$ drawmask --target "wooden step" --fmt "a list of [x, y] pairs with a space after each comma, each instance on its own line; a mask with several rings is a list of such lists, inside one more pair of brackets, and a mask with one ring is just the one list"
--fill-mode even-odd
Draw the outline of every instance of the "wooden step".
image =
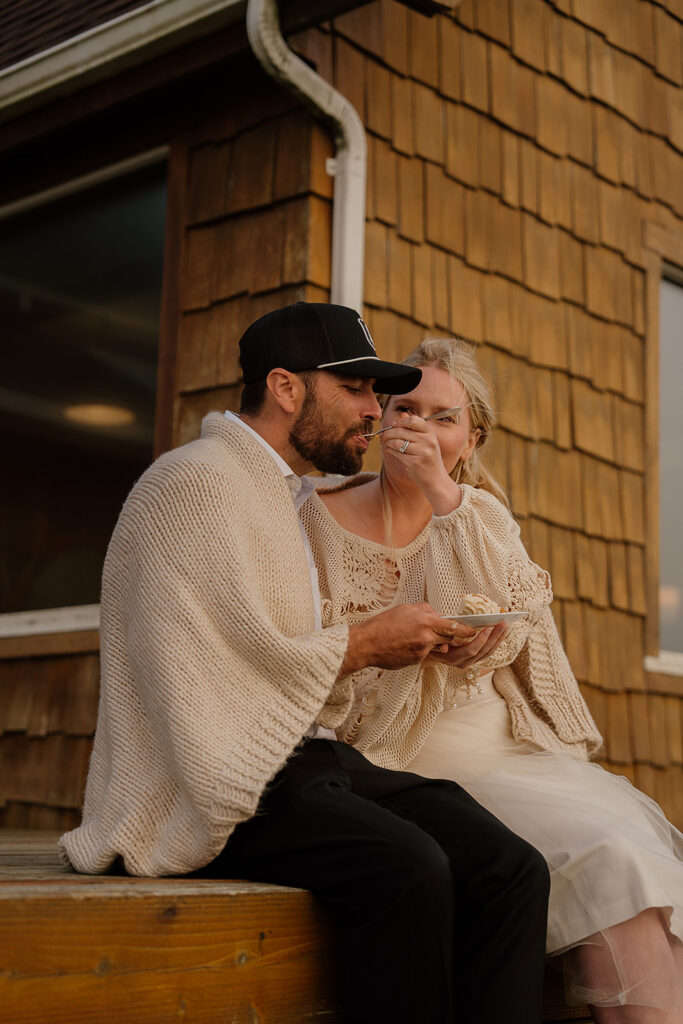
[[[76, 875], [58, 861], [54, 833], [0, 832], [0, 1021], [16, 1024], [140, 1024], [184, 1021], [205, 1024], [295, 1024], [323, 1021], [334, 1024], [343, 1020], [335, 984], [333, 928], [310, 894], [303, 890], [232, 880], [160, 879]], [[589, 1016], [565, 1007], [556, 975], [548, 975], [546, 1021], [590, 1021]]]

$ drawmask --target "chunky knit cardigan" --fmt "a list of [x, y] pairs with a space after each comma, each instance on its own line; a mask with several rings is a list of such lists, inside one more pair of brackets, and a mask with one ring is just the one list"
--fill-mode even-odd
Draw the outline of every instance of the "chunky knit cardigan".
[[236, 824], [254, 815], [261, 794], [315, 719], [332, 729], [347, 717], [351, 697], [350, 676], [336, 683], [349, 638], [345, 624], [315, 632], [310, 576], [296, 512], [284, 477], [264, 448], [242, 428], [215, 412], [204, 420], [200, 439], [162, 456], [145, 472], [128, 497], [113, 534], [104, 565], [101, 605], [101, 698], [81, 825], [60, 839], [62, 854], [79, 872], [104, 873], [119, 855], [130, 874], [152, 876], [187, 873], [206, 864], [220, 852]]
[[[549, 575], [530, 560], [519, 538], [519, 528], [505, 507], [488, 492], [464, 484], [462, 502], [455, 512], [434, 518], [410, 544], [397, 550], [364, 539], [340, 527], [316, 493], [300, 508], [300, 516], [309, 537], [319, 573], [324, 625], [338, 622], [355, 623], [396, 603], [428, 601], [437, 612], [455, 612], [460, 597], [469, 591], [486, 595], [505, 608], [530, 611], [529, 617], [514, 624], [494, 655], [477, 666], [494, 668], [494, 686], [507, 702], [514, 736], [542, 749], [565, 752], [584, 760], [600, 746], [601, 739], [571, 671], [551, 614], [552, 593]], [[345, 723], [337, 729], [338, 738], [353, 744], [376, 764], [400, 770], [410, 763], [422, 747], [438, 714], [453, 700], [463, 698], [466, 673], [455, 668], [437, 665], [389, 671], [369, 667], [354, 674], [355, 703]], [[362, 484], [369, 477], [364, 474], [332, 490]]]

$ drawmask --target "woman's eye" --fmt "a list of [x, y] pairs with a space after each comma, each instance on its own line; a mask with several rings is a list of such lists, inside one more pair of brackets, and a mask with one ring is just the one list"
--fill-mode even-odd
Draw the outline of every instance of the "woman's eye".
[[396, 405], [395, 407], [395, 411], [400, 412], [412, 413], [412, 409], [410, 407], [403, 405]]

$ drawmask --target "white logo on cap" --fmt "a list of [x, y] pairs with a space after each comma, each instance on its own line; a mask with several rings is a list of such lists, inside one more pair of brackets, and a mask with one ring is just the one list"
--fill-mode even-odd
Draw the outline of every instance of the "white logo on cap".
[[374, 353], [376, 351], [375, 345], [371, 336], [368, 328], [363, 319], [359, 317], [358, 322], [365, 335], [367, 340], [371, 347]]

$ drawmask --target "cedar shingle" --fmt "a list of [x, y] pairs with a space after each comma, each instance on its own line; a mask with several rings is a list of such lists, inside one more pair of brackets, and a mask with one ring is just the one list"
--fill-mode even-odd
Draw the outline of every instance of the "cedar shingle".
[[567, 159], [555, 161], [555, 166], [557, 178], [556, 199], [556, 209], [557, 223], [568, 231], [572, 230], [573, 221], [572, 198], [572, 173], [573, 163]]
[[373, 154], [371, 187], [373, 194], [373, 202], [374, 214], [377, 219], [391, 225], [396, 225], [398, 217], [398, 157], [389, 144], [379, 139], [371, 139], [370, 148]]
[[427, 164], [425, 185], [426, 195], [426, 217], [425, 234], [428, 241], [449, 251], [461, 255], [464, 250], [464, 234], [463, 187], [445, 175], [442, 169], [431, 164]]
[[597, 244], [599, 239], [598, 181], [590, 171], [576, 164], [571, 164], [572, 232], [582, 240]]
[[623, 122], [614, 112], [599, 105], [593, 105], [595, 152], [595, 168], [597, 173], [617, 184], [621, 179], [620, 157], [623, 137], [621, 126]]
[[482, 191], [467, 189], [465, 193], [465, 254], [468, 263], [482, 269], [489, 269], [490, 238], [491, 234], [490, 219], [490, 213], [492, 201], [488, 194]]
[[529, 497], [530, 475], [530, 464], [533, 459], [533, 446], [527, 441], [510, 433], [507, 438], [508, 458], [508, 495], [513, 512], [517, 516], [523, 516], [528, 514], [530, 509]]
[[[620, 181], [634, 190], [637, 185], [637, 167], [636, 154], [640, 145], [640, 131], [623, 118], [619, 118], [617, 122], [619, 135], [617, 143], [619, 154]], [[600, 145], [597, 123], [595, 125], [594, 137], [596, 141], [596, 150]]]
[[415, 82], [413, 88], [414, 103], [415, 151], [416, 155], [440, 164], [444, 162], [444, 106], [443, 101], [434, 90]]
[[581, 304], [584, 298], [583, 248], [580, 242], [575, 239], [566, 231], [559, 230], [556, 235], [559, 248], [560, 282], [560, 290], [562, 297], [574, 302]]
[[476, 187], [478, 183], [478, 159], [479, 145], [478, 141], [479, 115], [463, 106], [452, 104], [446, 104], [446, 169], [448, 174], [460, 181]]
[[545, 441], [555, 441], [555, 419], [553, 407], [553, 372], [536, 366], [531, 371], [531, 376], [533, 391], [536, 395], [537, 421], [538, 437]]
[[539, 217], [547, 223], [553, 225], [557, 222], [557, 197], [558, 169], [560, 162], [548, 153], [538, 150], [538, 178], [539, 182], [538, 197], [538, 209]]
[[438, 88], [438, 18], [430, 17], [411, 10], [409, 14], [408, 31], [410, 43], [409, 48], [409, 64], [412, 77], [434, 88]]
[[647, 605], [644, 552], [642, 547], [630, 544], [626, 545], [630, 611], [640, 615], [645, 615], [647, 611]]
[[601, 243], [608, 247], [623, 252], [625, 247], [624, 228], [624, 205], [621, 187], [609, 184], [605, 182], [600, 182], [598, 187], [600, 218], [600, 237]]
[[511, 285], [505, 278], [492, 274], [482, 275], [483, 327], [483, 336], [486, 340], [495, 346], [510, 350], [514, 347], [512, 334]]
[[226, 210], [233, 213], [258, 206], [264, 206], [272, 201], [277, 133], [275, 124], [271, 122], [246, 131], [237, 137], [233, 142], [228, 176]]
[[587, 663], [584, 638], [583, 605], [577, 601], [565, 602], [564, 610], [565, 634], [565, 648], [573, 672], [578, 679], [587, 680]]
[[615, 395], [612, 399], [613, 407], [615, 442], [615, 459], [623, 466], [638, 471], [645, 471], [644, 444], [644, 438], [645, 428], [643, 408], [641, 404], [634, 403]]
[[529, 288], [555, 299], [560, 298], [560, 282], [559, 249], [557, 241], [557, 229], [546, 225], [527, 214], [522, 214], [522, 230], [524, 253], [524, 279]]
[[556, 597], [563, 598], [573, 601], [576, 596], [576, 587], [574, 557], [573, 535], [572, 531], [556, 527], [550, 527], [550, 541], [552, 556], [552, 574], [553, 592]]
[[366, 222], [365, 239], [365, 266], [364, 283], [365, 299], [369, 304], [382, 307], [387, 306], [387, 279], [388, 241], [389, 229], [380, 223], [375, 221]]
[[389, 232], [388, 241], [388, 304], [391, 309], [409, 317], [411, 313], [411, 244], [398, 236], [393, 232]]
[[535, 464], [530, 483], [533, 488], [533, 511], [551, 522], [573, 528], [580, 528], [582, 524], [582, 514], [580, 504], [579, 467], [579, 453], [574, 451], [565, 452], [545, 443], [539, 443], [534, 447]]
[[510, 324], [511, 328], [510, 337], [510, 350], [520, 357], [528, 356], [529, 350], [529, 323], [530, 319], [528, 307], [529, 294], [523, 286], [510, 283], [510, 301], [511, 315]]
[[668, 743], [668, 731], [666, 719], [667, 704], [663, 696], [653, 694], [648, 696], [648, 712], [651, 746], [651, 761], [655, 766], [664, 768], [668, 766], [670, 762]]
[[347, 37], [359, 46], [381, 58], [383, 54], [383, 47], [382, 16], [381, 5], [377, 2], [366, 4], [359, 8], [337, 16], [334, 21], [334, 28], [335, 32]]
[[[532, 516], [525, 521], [525, 532], [524, 545], [532, 560], [538, 565], [552, 573], [552, 563], [550, 539], [551, 527], [542, 520]], [[553, 577], [553, 594], [555, 592]]]
[[615, 83], [613, 63], [613, 50], [601, 37], [589, 32], [588, 37], [589, 83], [591, 95], [612, 108], [615, 104]]
[[668, 115], [666, 99], [668, 87], [668, 83], [654, 72], [647, 68], [643, 67], [642, 72], [642, 115], [644, 127], [652, 133], [662, 136], [666, 136], [668, 131]]
[[559, 447], [567, 450], [572, 447], [572, 430], [570, 396], [570, 378], [563, 371], [553, 371], [553, 394], [554, 428], [555, 443]]
[[421, 161], [416, 159], [411, 159], [401, 156], [399, 160], [399, 233], [413, 241], [421, 242], [424, 236], [423, 217], [423, 203], [415, 198], [423, 196], [423, 165]]
[[478, 32], [491, 38], [505, 46], [510, 47], [510, 19], [508, 5], [497, 0], [477, 0], [476, 15], [476, 26]]
[[533, 213], [538, 212], [538, 151], [533, 143], [520, 139], [519, 143], [521, 196], [520, 201], [522, 208]]
[[449, 297], [448, 292], [448, 257], [446, 253], [432, 247], [431, 251], [433, 287], [433, 315], [435, 325], [450, 333]]
[[[209, 309], [183, 315], [180, 321], [176, 368], [176, 388], [180, 391], [189, 391], [214, 385], [221, 340], [218, 311], [222, 309], [222, 304]], [[239, 379], [239, 373], [235, 379]]]
[[502, 197], [505, 202], [515, 207], [520, 205], [520, 156], [517, 136], [513, 133], [508, 131], [503, 131], [501, 142], [502, 184]]
[[644, 95], [644, 79], [649, 77], [651, 73], [641, 62], [615, 49], [613, 53], [613, 61], [615, 88], [615, 96], [614, 105], [617, 110], [636, 124], [642, 124], [645, 116]]
[[596, 387], [614, 391], [622, 391], [622, 365], [621, 334], [626, 332], [616, 324], [608, 324], [601, 321], [595, 321], [593, 364], [594, 371], [593, 380]]
[[460, 49], [461, 47], [459, 27], [455, 22], [447, 18], [437, 18], [439, 50], [439, 90], [441, 94], [452, 100], [459, 100], [461, 91], [460, 83], [461, 67]]
[[574, 18], [604, 34], [609, 30], [609, 8], [604, 0], [572, 0], [572, 13]]
[[200, 228], [191, 228], [186, 232], [185, 243], [182, 300], [181, 301], [182, 309], [186, 311], [208, 306], [212, 300], [214, 288], [213, 279], [216, 255], [220, 253], [220, 247], [216, 245], [217, 229], [212, 226]]
[[679, 86], [683, 84], [683, 74], [681, 54], [682, 40], [680, 23], [656, 5], [653, 9], [654, 27], [655, 59], [656, 67], [659, 73]]
[[[642, 336], [645, 332], [645, 274], [633, 268], [631, 276], [632, 283], [631, 290], [633, 305], [633, 329], [636, 334]], [[644, 378], [641, 373], [641, 389], [643, 385]], [[641, 346], [639, 359], [642, 360], [642, 346]], [[640, 395], [634, 395], [634, 397], [640, 397]]]
[[560, 157], [565, 155], [568, 150], [568, 123], [566, 115], [566, 89], [558, 82], [552, 79], [540, 76], [537, 80], [537, 135], [538, 143]]
[[408, 52], [409, 48], [408, 39], [408, 12], [407, 8], [390, 0], [380, 0], [384, 38], [384, 60], [391, 67], [403, 75], [408, 74]]
[[484, 112], [488, 111], [489, 105], [487, 44], [484, 39], [471, 33], [461, 32], [460, 38], [461, 44], [461, 66], [462, 70], [461, 85], [461, 93], [463, 102]]
[[310, 190], [311, 162], [310, 146], [312, 131], [312, 120], [304, 114], [284, 119], [278, 126], [273, 187], [273, 199], [287, 198], [306, 193]]
[[588, 94], [588, 61], [586, 31], [581, 25], [571, 19], [556, 19], [561, 26], [562, 60], [562, 77], [575, 91], [584, 95]]
[[[196, 439], [200, 436], [201, 423], [206, 414], [217, 409], [229, 410], [237, 412], [239, 407], [239, 397], [242, 389], [240, 383], [227, 388], [213, 388], [192, 394], [180, 396], [176, 404], [174, 421], [173, 446], [181, 445]], [[275, 305], [279, 304], [276, 299]]]
[[428, 246], [422, 245], [420, 246], [412, 246], [411, 252], [412, 262], [412, 317], [419, 323], [430, 327], [433, 323], [432, 274], [431, 253]]
[[197, 222], [215, 218], [224, 213], [230, 150], [230, 143], [217, 145], [210, 144], [192, 148], [190, 155], [187, 222]]
[[505, 50], [494, 44], [490, 44], [491, 70], [491, 111], [494, 117], [523, 135], [534, 136], [536, 126], [535, 107], [535, 73], [528, 68], [520, 64]]
[[545, 35], [547, 73], [557, 78], [562, 78], [562, 46], [561, 37], [562, 27], [561, 23], [563, 19], [553, 16], [554, 12], [549, 12], [547, 19], [546, 17]]
[[340, 35], [334, 35], [335, 86], [351, 103], [359, 113], [365, 110], [365, 76], [368, 63], [361, 52], [354, 46], [349, 44]]
[[567, 334], [568, 364], [572, 375], [591, 380], [593, 375], [593, 347], [591, 343], [593, 319], [586, 314], [584, 310], [571, 306], [564, 306], [565, 324]]
[[501, 189], [501, 174], [502, 170], [501, 139], [502, 131], [498, 125], [488, 118], [480, 117], [479, 132], [479, 186], [500, 195]]
[[610, 461], [614, 459], [614, 444], [611, 403], [611, 397], [604, 392], [598, 391], [582, 380], [577, 379], [571, 381], [572, 409], [572, 418], [574, 429], [574, 441], [576, 448]]
[[623, 543], [613, 542], [608, 544], [609, 578], [610, 601], [613, 607], [626, 611], [630, 611], [626, 547]]
[[562, 115], [565, 119], [567, 124], [567, 153], [578, 161], [592, 168], [594, 157], [591, 111], [591, 105], [590, 101], [577, 96], [565, 90], [562, 99]]
[[627, 764], [632, 761], [628, 700], [627, 695], [622, 693], [609, 695], [606, 705], [609, 759], [612, 763], [622, 763]]
[[562, 305], [538, 295], [526, 293], [524, 307], [526, 314], [526, 330], [528, 334], [528, 348], [529, 358], [537, 364], [553, 368], [564, 369], [567, 365], [567, 354], [564, 333], [564, 322]]
[[628, 698], [630, 711], [631, 731], [633, 746], [633, 759], [638, 762], [651, 762], [651, 747], [649, 725], [648, 704], [649, 698], [645, 693], [630, 692]]
[[[584, 634], [586, 653], [586, 677], [587, 681], [597, 686], [603, 687], [602, 666], [602, 656], [604, 645], [604, 613], [588, 605], [583, 605]], [[609, 750], [609, 732], [606, 714], [606, 704], [607, 696], [603, 693], [598, 712], [601, 732]]]
[[392, 93], [391, 97], [392, 119], [392, 140], [394, 148], [401, 153], [411, 156], [414, 151], [413, 106], [413, 90], [411, 81], [393, 74], [391, 80]]
[[[285, 236], [281, 254], [282, 272], [282, 280], [288, 284], [299, 284], [306, 281], [308, 272], [310, 241], [307, 237], [310, 227], [310, 212], [307, 199], [303, 198], [287, 204], [286, 208], [278, 207], [281, 212], [285, 208]], [[251, 230], [254, 223], [253, 218], [242, 218], [235, 246], [240, 258], [240, 267], [225, 281], [223, 297], [229, 297], [240, 292], [268, 290], [263, 287], [253, 287], [249, 259], [259, 259]], [[269, 246], [268, 253], [268, 262], [274, 264], [274, 251]], [[258, 283], [262, 284], [263, 276], [259, 269]], [[270, 269], [269, 277], [274, 277], [274, 265]], [[229, 245], [230, 237], [226, 232], [225, 244]], [[268, 274], [268, 266], [265, 270]]]
[[392, 76], [390, 72], [376, 61], [367, 61], [367, 89], [365, 119], [365, 124], [367, 129], [386, 139], [390, 139], [392, 135], [392, 113], [391, 94]]
[[317, 195], [332, 200], [334, 192], [334, 179], [327, 171], [326, 163], [327, 159], [334, 156], [334, 148], [333, 141], [329, 133], [318, 122], [312, 122], [312, 128], [310, 142], [310, 188]]
[[679, 765], [683, 763], [683, 739], [681, 711], [683, 710], [683, 703], [678, 696], [663, 697], [665, 707], [664, 716], [666, 727], [669, 756], [671, 763]]
[[523, 276], [522, 247], [522, 216], [518, 210], [509, 207], [498, 201], [493, 201], [490, 205], [490, 229], [491, 233], [490, 262], [491, 269], [518, 280], [522, 280]]
[[468, 267], [460, 260], [451, 256], [449, 260], [449, 289], [451, 300], [451, 322], [455, 332], [471, 340], [478, 341], [482, 339], [482, 306], [480, 284], [482, 275]]
[[619, 489], [623, 522], [623, 538], [641, 545], [645, 542], [644, 519], [644, 480], [641, 474], [631, 472], [623, 469], [619, 474]]
[[468, 28], [473, 30], [475, 27], [474, 0], [461, 0], [455, 10], [455, 16], [457, 20]]
[[[527, 368], [523, 362], [500, 352], [497, 356], [496, 364], [498, 377], [497, 395], [498, 399], [497, 416], [500, 426], [530, 439], [538, 438], [537, 409], [537, 396]], [[521, 514], [520, 510], [515, 510]]]
[[520, 60], [532, 65], [542, 72], [546, 71], [545, 39], [546, 5], [540, 0], [516, 0], [511, 6], [512, 36], [512, 51]]

